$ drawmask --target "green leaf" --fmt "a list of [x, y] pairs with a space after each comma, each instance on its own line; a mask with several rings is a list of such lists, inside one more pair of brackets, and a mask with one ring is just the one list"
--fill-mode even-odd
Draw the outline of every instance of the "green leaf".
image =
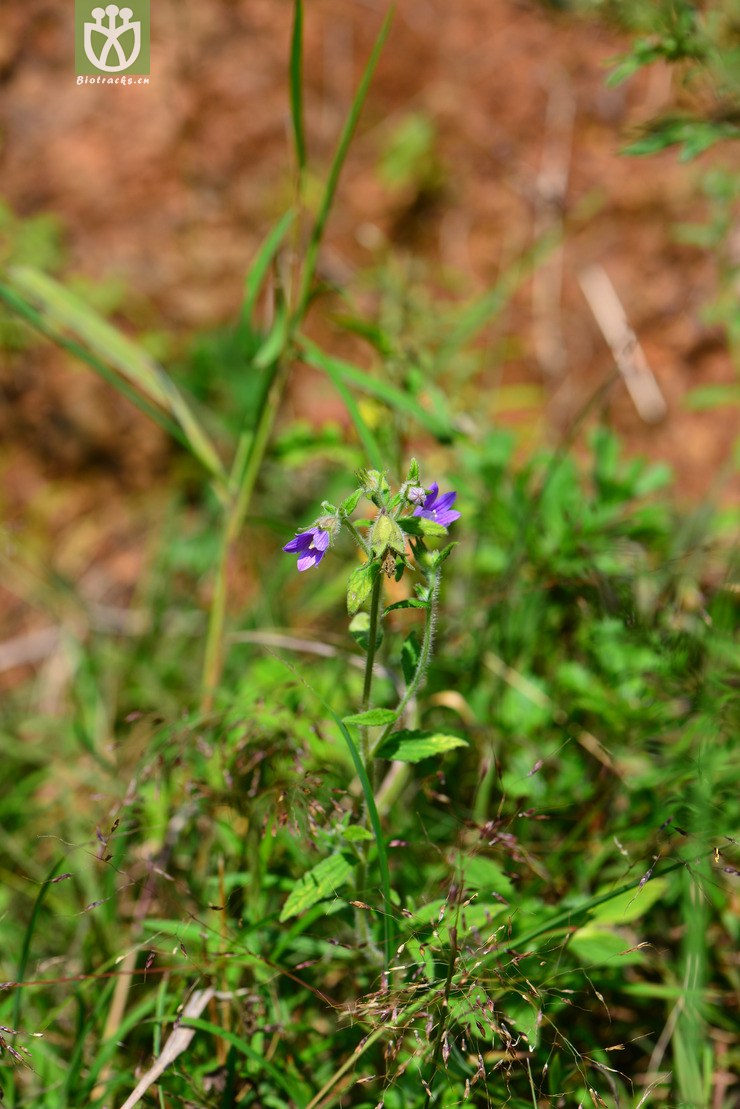
[[251, 360], [254, 367], [261, 370], [276, 362], [284, 350], [288, 335], [288, 318], [285, 306], [281, 304], [278, 308], [273, 326]]
[[343, 838], [349, 842], [357, 842], [372, 841], [374, 838], [373, 834], [369, 829], [359, 825], [351, 825], [341, 830]]
[[[370, 615], [366, 612], [358, 612], [353, 618], [349, 625], [349, 631], [355, 641], [363, 651], [367, 652], [369, 646], [370, 620]], [[376, 648], [380, 646], [384, 637], [382, 626], [379, 625], [376, 630]]]
[[639, 918], [663, 896], [668, 884], [664, 878], [654, 878], [640, 889], [636, 887], [598, 906], [592, 913], [591, 920], [600, 924], [623, 924], [631, 922]]
[[418, 730], [398, 730], [385, 739], [374, 753], [375, 757], [412, 763], [417, 763], [426, 758], [441, 754], [459, 747], [468, 745], [466, 740], [454, 735]]
[[618, 959], [620, 965], [634, 965], [644, 961], [644, 954], [639, 950], [628, 950], [635, 945], [617, 932], [594, 924], [588, 924], [574, 933], [568, 946], [579, 961], [588, 966], [600, 965]]
[[258, 295], [277, 250], [295, 218], [294, 210], [288, 210], [268, 235], [258, 252], [245, 279], [244, 294], [241, 312], [241, 319], [253, 328], [253, 314]]
[[343, 853], [338, 853], [321, 861], [309, 871], [296, 883], [285, 904], [279, 918], [280, 923], [301, 914], [318, 902], [332, 895], [351, 875], [355, 862], [350, 856]]
[[402, 601], [396, 602], [388, 606], [384, 611], [386, 613], [399, 610], [412, 608], [417, 609], [429, 609], [429, 602], [413, 598], [409, 598]]
[[438, 439], [447, 440], [453, 435], [453, 429], [449, 420], [443, 422], [438, 416], [429, 412], [411, 395], [373, 375], [368, 370], [329, 356], [303, 335], [297, 338], [306, 362], [332, 376], [332, 380], [339, 379], [381, 400], [394, 410], [409, 416], [427, 429]]
[[380, 567], [377, 561], [373, 560], [367, 562], [353, 571], [350, 576], [347, 589], [347, 607], [350, 615], [355, 613], [369, 596], [372, 591], [375, 581], [380, 571]]
[[443, 525], [424, 517], [407, 516], [399, 518], [397, 522], [400, 528], [408, 534], [415, 536], [441, 537], [447, 535], [447, 530]]
[[394, 722], [397, 718], [397, 712], [393, 710], [382, 708], [375, 708], [360, 713], [347, 716], [343, 718], [345, 724], [352, 724], [370, 727], [387, 725]]
[[463, 868], [463, 875], [465, 887], [477, 890], [486, 895], [495, 892], [508, 899], [512, 898], [515, 894], [515, 889], [510, 878], [505, 875], [498, 864], [492, 860], [483, 856], [474, 856], [465, 860]]
[[420, 644], [415, 631], [412, 630], [403, 643], [401, 651], [401, 661], [404, 678], [407, 686], [410, 685], [416, 673], [419, 661], [421, 650]]
[[691, 410], [700, 411], [726, 405], [740, 405], [740, 383], [728, 383], [703, 386], [692, 389], [683, 398], [684, 405]]
[[432, 566], [437, 567], [447, 560], [452, 551], [458, 544], [457, 542], [452, 542], [440, 550], [431, 553]]

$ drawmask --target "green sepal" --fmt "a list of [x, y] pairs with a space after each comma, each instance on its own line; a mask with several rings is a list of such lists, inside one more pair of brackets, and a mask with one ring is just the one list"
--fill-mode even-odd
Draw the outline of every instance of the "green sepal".
[[347, 592], [347, 607], [350, 615], [355, 614], [370, 594], [380, 571], [379, 561], [371, 560], [354, 570], [349, 578]]
[[364, 489], [359, 488], [349, 496], [341, 503], [339, 511], [345, 516], [350, 516], [355, 510], [364, 493]]
[[403, 533], [397, 522], [382, 512], [376, 519], [371, 534], [371, 548], [374, 555], [380, 559], [388, 549], [402, 556], [404, 555], [406, 547]]
[[[373, 498], [377, 497], [384, 498], [390, 491], [390, 486], [384, 474], [377, 470], [372, 469], [361, 472], [365, 492]], [[360, 476], [360, 471], [357, 475]]]
[[416, 459], [412, 458], [410, 461], [408, 474], [406, 480], [407, 484], [413, 486], [421, 486], [418, 463]]

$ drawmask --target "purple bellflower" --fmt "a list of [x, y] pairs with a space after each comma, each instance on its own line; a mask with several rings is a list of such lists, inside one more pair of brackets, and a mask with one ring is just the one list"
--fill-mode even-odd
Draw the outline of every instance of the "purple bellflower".
[[330, 542], [330, 535], [328, 531], [316, 526], [299, 533], [283, 547], [283, 551], [298, 554], [297, 569], [301, 572], [318, 565], [328, 550]]
[[423, 504], [415, 509], [413, 515], [422, 517], [435, 522], [446, 528], [461, 516], [460, 512], [451, 508], [458, 494], [454, 490], [439, 496], [439, 484], [435, 482], [430, 485], [430, 492], [426, 497]]

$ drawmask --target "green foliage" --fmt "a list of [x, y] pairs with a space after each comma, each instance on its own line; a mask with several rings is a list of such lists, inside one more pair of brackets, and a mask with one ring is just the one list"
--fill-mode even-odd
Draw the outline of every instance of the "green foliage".
[[738, 13], [736, 0], [722, 0], [707, 6], [688, 0], [660, 0], [652, 4], [635, 3], [631, 0], [585, 0], [584, 7], [591, 12], [595, 10], [625, 25], [632, 31], [649, 37], [636, 37], [628, 54], [618, 60], [609, 77], [609, 84], [619, 84], [644, 67], [661, 60], [677, 68], [688, 89], [706, 90], [714, 103], [713, 109], [705, 114], [696, 111], [680, 116], [668, 114], [651, 121], [641, 137], [626, 147], [626, 154], [651, 155], [672, 146], [679, 146], [681, 160], [693, 159], [717, 143], [740, 139], [740, 52], [737, 45], [736, 22]]
[[[288, 213], [267, 235], [245, 281], [242, 311], [233, 329], [195, 344], [186, 381], [213, 410], [206, 419], [165, 369], [64, 287], [33, 270], [14, 268], [2, 294], [18, 315], [80, 357], [167, 426], [203, 467], [198, 497], [174, 474], [173, 506], [135, 600], [140, 619], [122, 629], [85, 621], [74, 583], [4, 555], [8, 579], [40, 581], [34, 598], [61, 626], [54, 660], [67, 683], [45, 699], [43, 680], [7, 698], [0, 735], [0, 947], [5, 964], [0, 1002], [3, 1103], [53, 1109], [126, 1103], [144, 1067], [161, 1065], [146, 1096], [151, 1103], [288, 1107], [508, 1105], [640, 1105], [646, 1088], [670, 1105], [719, 1104], [736, 1056], [736, 971], [739, 796], [737, 788], [737, 563], [729, 529], [710, 504], [682, 516], [671, 503], [669, 470], [627, 457], [609, 429], [595, 426], [587, 442], [523, 456], [467, 386], [482, 361], [478, 341], [552, 244], [539, 243], [482, 296], [442, 308], [432, 292], [404, 293], [390, 263], [376, 317], [368, 321], [353, 306], [341, 324], [376, 352], [370, 369], [336, 358], [303, 335], [320, 242], [387, 23], [379, 37], [334, 154], [296, 288], [275, 287], [275, 315], [265, 323], [257, 307], [283, 244], [306, 213]], [[287, 377], [299, 357], [325, 375], [346, 402], [354, 433], [273, 426]], [[278, 547], [324, 499], [321, 510], [352, 532], [368, 561], [357, 567], [355, 546], [336, 540], [336, 574], [297, 575]], [[433, 465], [458, 492], [457, 543], [444, 545], [445, 527], [412, 513], [412, 488]], [[296, 0], [288, 83], [297, 174], [303, 182], [309, 157], [301, 90], [303, 5]], [[706, 21], [685, 3], [672, 6], [682, 38], [658, 40], [662, 56], [704, 65]], [[716, 181], [717, 212], [706, 233], [718, 248], [728, 223], [730, 185]], [[239, 603], [228, 576], [236, 555], [249, 566], [251, 589]], [[380, 513], [367, 540], [348, 519], [364, 499]], [[429, 462], [400, 466], [420, 439]], [[410, 173], [427, 150], [418, 123]], [[359, 488], [346, 496], [349, 470], [358, 469]], [[349, 576], [350, 635], [342, 609]]]

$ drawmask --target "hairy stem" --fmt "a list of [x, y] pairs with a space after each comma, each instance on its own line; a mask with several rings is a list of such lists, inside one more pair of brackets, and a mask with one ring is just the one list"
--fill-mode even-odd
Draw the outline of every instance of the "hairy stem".
[[[409, 703], [416, 694], [424, 680], [431, 656], [435, 632], [441, 572], [440, 568], [435, 567], [431, 575], [429, 594], [429, 604], [425, 612], [425, 624], [418, 664], [414, 675], [396, 709], [397, 719], [400, 718]], [[396, 720], [385, 728], [376, 745], [376, 749], [380, 746], [396, 727]]]
[[368, 558], [371, 556], [371, 549], [369, 545], [352, 522], [347, 516], [342, 515], [342, 522], [348, 529], [357, 544]]

